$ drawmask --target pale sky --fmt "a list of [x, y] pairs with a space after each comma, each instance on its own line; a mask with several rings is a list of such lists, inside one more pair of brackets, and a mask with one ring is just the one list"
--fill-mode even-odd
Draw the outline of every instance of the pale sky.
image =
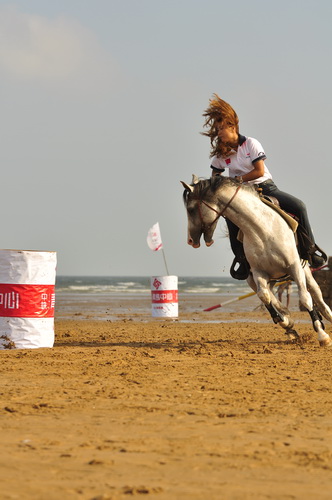
[[0, 67], [2, 195], [0, 201], [2, 216], [2, 248], [46, 250], [56, 251], [58, 256], [58, 275], [150, 275], [166, 274], [161, 252], [151, 252], [146, 243], [147, 232], [152, 225], [159, 221], [169, 273], [181, 276], [228, 276], [232, 256], [223, 221], [218, 226], [213, 247], [194, 250], [186, 244], [187, 220], [183, 205], [181, 179], [190, 183], [192, 174], [210, 177], [209, 140], [201, 135], [204, 111], [212, 94], [216, 92], [234, 107], [240, 119], [240, 133], [257, 138], [262, 143], [267, 155], [267, 164], [277, 185], [306, 202], [317, 243], [332, 256], [332, 241], [330, 217], [332, 178], [329, 148], [332, 125], [332, 37], [331, 32], [332, 4], [331, 0], [254, 0], [250, 1], [196, 0], [15, 0], [10, 2], [0, 1]]

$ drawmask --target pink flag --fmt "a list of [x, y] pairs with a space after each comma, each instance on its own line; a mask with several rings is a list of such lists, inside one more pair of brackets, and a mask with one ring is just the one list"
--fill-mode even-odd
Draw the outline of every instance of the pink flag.
[[153, 225], [153, 227], [149, 229], [147, 239], [147, 243], [150, 249], [154, 251], [158, 251], [158, 250], [162, 249], [163, 245], [162, 243], [159, 225], [158, 221], [157, 223]]

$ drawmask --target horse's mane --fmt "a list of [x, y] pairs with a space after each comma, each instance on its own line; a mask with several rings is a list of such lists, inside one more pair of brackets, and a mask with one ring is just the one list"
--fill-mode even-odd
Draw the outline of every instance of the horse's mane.
[[[223, 186], [225, 187], [230, 185], [234, 186], [238, 186], [240, 184], [234, 179], [229, 177], [217, 175], [206, 179], [200, 179], [198, 183], [192, 185], [194, 189], [193, 193], [192, 193], [186, 189], [183, 194], [183, 198], [185, 205], [187, 202], [189, 197], [200, 199], [207, 199], [211, 198], [220, 187]], [[258, 196], [256, 189], [250, 185], [242, 185], [242, 188], [251, 193], [255, 196]]]

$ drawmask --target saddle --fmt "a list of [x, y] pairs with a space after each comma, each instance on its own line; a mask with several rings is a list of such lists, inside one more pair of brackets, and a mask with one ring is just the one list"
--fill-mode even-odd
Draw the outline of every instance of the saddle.
[[[324, 251], [319, 248], [309, 237], [304, 229], [298, 222], [295, 217], [296, 216], [291, 215], [280, 208], [279, 202], [276, 197], [263, 195], [259, 192], [261, 201], [274, 210], [285, 220], [293, 232], [294, 233], [299, 255], [301, 259], [308, 261], [310, 266], [313, 266], [312, 257], [314, 254], [323, 260], [327, 262], [327, 256]], [[243, 234], [240, 229], [237, 238], [239, 241], [243, 243]]]
[[260, 196], [263, 202], [275, 210], [284, 218], [291, 228], [294, 233], [297, 247], [300, 258], [309, 262], [310, 267], [316, 267], [321, 265], [320, 261], [327, 262], [327, 254], [310, 239], [303, 227], [299, 224], [294, 215], [291, 215], [280, 208], [279, 201], [275, 197], [269, 196]]
[[[299, 226], [298, 222], [295, 219], [295, 218], [280, 208], [279, 202], [275, 197], [269, 196], [260, 196], [261, 201], [270, 207], [278, 213], [287, 223], [292, 230], [294, 234], [296, 233]], [[239, 241], [243, 243], [243, 234], [242, 230], [239, 230], [237, 238]]]
[[310, 239], [306, 232], [297, 221], [294, 215], [289, 214], [280, 208], [279, 200], [273, 196], [267, 196], [265, 195], [260, 197], [264, 203], [278, 212], [286, 221], [295, 235], [295, 239], [300, 258], [308, 261], [310, 266], [314, 268], [319, 267], [325, 262], [327, 262], [327, 255], [319, 246]]
[[279, 202], [275, 197], [269, 196], [262, 196], [261, 198], [262, 202], [269, 206], [281, 215], [290, 227], [292, 229], [293, 233], [296, 233], [299, 226], [299, 225], [295, 218], [286, 212], [282, 209], [281, 210]]

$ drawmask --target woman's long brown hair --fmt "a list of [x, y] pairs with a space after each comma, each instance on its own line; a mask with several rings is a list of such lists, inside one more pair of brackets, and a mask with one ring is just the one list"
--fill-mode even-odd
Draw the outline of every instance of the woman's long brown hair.
[[218, 136], [217, 124], [221, 122], [225, 125], [235, 126], [237, 133], [239, 133], [239, 119], [234, 109], [226, 102], [220, 98], [217, 94], [213, 94], [213, 96], [209, 101], [209, 106], [202, 115], [205, 117], [204, 127], [208, 128], [207, 132], [202, 132], [202, 134], [210, 138], [211, 148], [211, 152], [210, 157], [217, 155], [216, 156], [226, 157], [230, 155], [231, 147], [223, 143]]

